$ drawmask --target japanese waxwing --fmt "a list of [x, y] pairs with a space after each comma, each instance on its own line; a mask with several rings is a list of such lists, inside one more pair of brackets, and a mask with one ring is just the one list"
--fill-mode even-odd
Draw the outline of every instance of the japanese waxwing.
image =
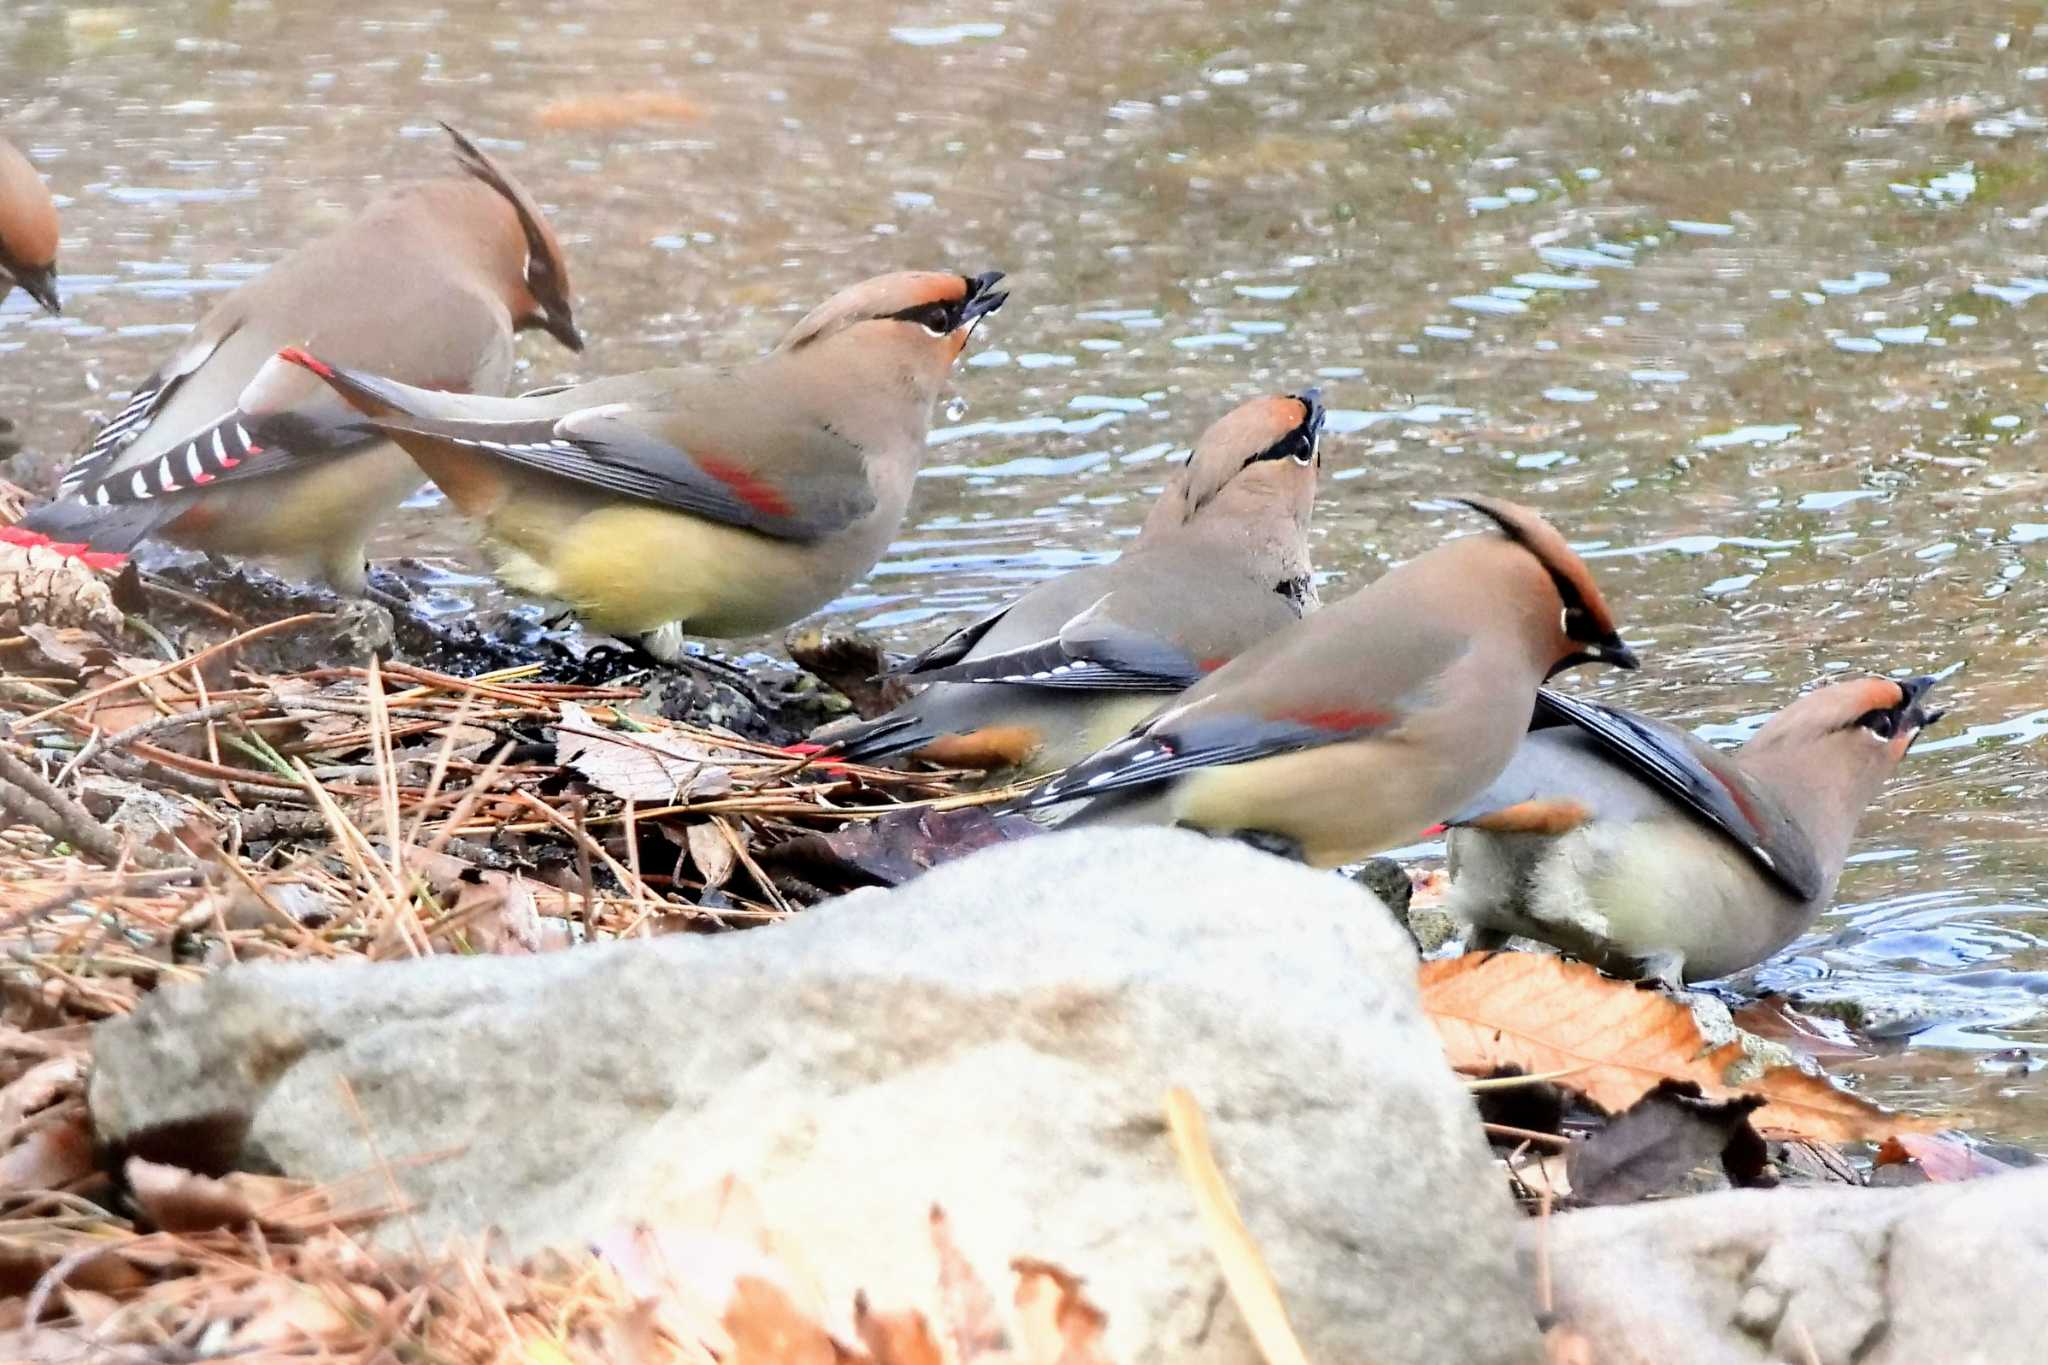
[[1737, 751], [1719, 751], [1680, 729], [1629, 711], [1544, 692], [1531, 731], [1504, 772], [1470, 809], [1455, 816], [1448, 845], [1454, 873], [1448, 908], [1474, 925], [1488, 947], [1512, 933], [1542, 939], [1620, 973], [1655, 977], [1673, 983], [1722, 977], [1762, 961], [1808, 929], [1831, 901], [1859, 818], [1925, 727], [1942, 715], [1924, 706], [1936, 680], [1919, 676], [1904, 683], [1869, 677], [1818, 688], [1778, 712]]
[[15, 285], [20, 287], [53, 315], [61, 312], [55, 266], [59, 240], [58, 214], [48, 189], [29, 161], [13, 145], [0, 137], [0, 303]]
[[1412, 841], [1475, 798], [1506, 766], [1527, 728], [1541, 682], [1583, 661], [1637, 666], [1586, 567], [1554, 529], [1527, 507], [1484, 497], [1455, 499], [1493, 521], [1499, 533], [1456, 538], [1394, 569], [1352, 596], [1272, 635], [1179, 696], [1120, 740], [1056, 777], [1028, 798], [1033, 809], [1091, 797], [1074, 819], [1177, 824], [1235, 837], [1328, 868]]
[[562, 601], [597, 629], [624, 635], [656, 633], [648, 647], [672, 657], [683, 633], [733, 638], [779, 628], [825, 604], [874, 565], [900, 526], [923, 453], [933, 405], [978, 321], [1001, 305], [1000, 271], [972, 277], [933, 272], [888, 274], [842, 290], [806, 316], [766, 355], [745, 365], [642, 371], [507, 399], [452, 396], [335, 364], [314, 349], [281, 356], [323, 378], [379, 429], [403, 445], [461, 512], [477, 522], [499, 577], [520, 591]]
[[835, 734], [820, 733], [835, 757], [864, 763], [909, 750], [937, 763], [1038, 775], [1065, 767], [1119, 736], [1157, 707], [1163, 694], [1177, 693], [1315, 607], [1307, 535], [1317, 483], [1323, 407], [1314, 389], [1297, 396], [1259, 397], [1241, 405], [1209, 427], [1167, 486], [1130, 549], [1116, 560], [1050, 579], [1010, 604], [959, 629], [894, 672], [931, 685], [890, 714]]
[[269, 363], [280, 347], [302, 341], [335, 358], [437, 387], [502, 392], [512, 373], [515, 330], [542, 327], [572, 350], [581, 350], [562, 250], [534, 200], [493, 160], [451, 127], [461, 174], [394, 189], [330, 236], [306, 245], [224, 298], [138, 389], [63, 476], [56, 501], [36, 509], [0, 538], [78, 549], [106, 561], [154, 535], [203, 551], [310, 561], [337, 590], [361, 592], [365, 579], [364, 546], [370, 530], [424, 481], [416, 464], [313, 376]]

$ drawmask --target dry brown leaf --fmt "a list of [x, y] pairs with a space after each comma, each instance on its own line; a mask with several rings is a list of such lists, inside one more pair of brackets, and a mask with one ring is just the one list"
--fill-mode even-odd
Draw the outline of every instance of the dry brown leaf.
[[327, 1296], [322, 1287], [296, 1283], [278, 1274], [258, 1280], [236, 1306], [235, 1317], [244, 1319], [227, 1342], [225, 1351], [247, 1352], [257, 1359], [262, 1348], [282, 1348], [314, 1344], [349, 1333], [352, 1324], [348, 1313]]
[[744, 1275], [738, 1279], [721, 1321], [733, 1348], [719, 1357], [729, 1365], [848, 1365], [866, 1359], [843, 1346], [822, 1326], [799, 1310], [782, 1290], [766, 1279]]
[[1910, 1163], [1918, 1167], [1931, 1183], [1949, 1183], [2008, 1173], [2014, 1168], [1994, 1159], [1955, 1139], [1922, 1133], [1895, 1133], [1885, 1138], [1878, 1150], [1873, 1163], [1879, 1166]]
[[430, 929], [430, 938], [459, 939], [473, 951], [486, 954], [527, 955], [569, 947], [575, 942], [570, 920], [571, 902], [566, 893], [510, 873], [480, 868], [462, 858], [409, 845], [402, 856], [406, 868], [421, 878], [446, 912]]
[[686, 825], [684, 833], [691, 860], [697, 868], [706, 890], [717, 889], [725, 884], [737, 864], [737, 852], [733, 842], [727, 835], [723, 820], [713, 817], [709, 820]]
[[1774, 1068], [1756, 1080], [1733, 1086], [1724, 1078], [1745, 1059], [1739, 1041], [1709, 1050], [1687, 1008], [1658, 992], [1604, 976], [1591, 966], [1545, 954], [1503, 952], [1424, 962], [1420, 971], [1422, 1002], [1455, 1069], [1484, 1075], [1509, 1064], [1535, 1073], [1577, 1069], [1561, 1082], [1610, 1112], [1621, 1112], [1664, 1079], [1694, 1080], [1707, 1098], [1722, 1099], [1751, 1092], [1767, 1100], [1752, 1120], [1758, 1129], [1834, 1142], [1876, 1139], [1896, 1131], [1925, 1129], [1925, 1122], [1885, 1111], [1819, 1077], [1791, 1068]]
[[45, 1109], [67, 1094], [82, 1094], [85, 1060], [81, 1053], [51, 1057], [32, 1066], [0, 1090], [0, 1139], [33, 1114]]
[[556, 762], [574, 768], [601, 789], [619, 798], [665, 804], [689, 796], [712, 796], [732, 790], [732, 774], [718, 763], [719, 753], [675, 734], [613, 731], [605, 727], [576, 702], [560, 702]]
[[181, 1168], [131, 1157], [123, 1167], [136, 1205], [149, 1222], [163, 1231], [188, 1233], [245, 1225], [258, 1220], [259, 1214], [245, 1193], [222, 1180], [199, 1175]]
[[638, 90], [554, 100], [540, 107], [533, 117], [543, 127], [559, 130], [607, 130], [646, 124], [693, 122], [702, 117], [701, 107], [685, 97], [661, 91]]
[[1081, 1292], [1082, 1280], [1053, 1263], [1021, 1257], [1010, 1262], [1017, 1279], [1014, 1300], [1021, 1352], [1020, 1365], [1107, 1365], [1110, 1359], [1102, 1340], [1107, 1318]]
[[0, 1156], [0, 1192], [35, 1190], [60, 1190], [94, 1173], [93, 1143], [82, 1105], [73, 1112], [39, 1120]]
[[944, 1365], [944, 1356], [923, 1314], [914, 1310], [892, 1313], [874, 1312], [864, 1294], [857, 1294], [854, 1307], [855, 1329], [876, 1365]]
[[929, 1214], [930, 1233], [938, 1263], [941, 1306], [957, 1360], [965, 1365], [983, 1357], [1007, 1351], [1010, 1345], [1008, 1334], [999, 1319], [993, 1295], [957, 1246], [944, 1211], [935, 1203]]

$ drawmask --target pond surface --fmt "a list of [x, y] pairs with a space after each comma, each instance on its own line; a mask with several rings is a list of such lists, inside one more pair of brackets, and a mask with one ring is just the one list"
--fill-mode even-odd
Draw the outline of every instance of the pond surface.
[[[750, 356], [829, 290], [884, 268], [1009, 269], [1015, 296], [975, 343], [901, 543], [835, 614], [917, 643], [1040, 577], [1115, 552], [1184, 443], [1236, 400], [1320, 381], [1334, 411], [1317, 545], [1327, 600], [1468, 525], [1429, 500], [1472, 489], [1536, 503], [1588, 553], [1648, 667], [1573, 685], [1732, 738], [1822, 675], [1942, 672], [1952, 718], [1920, 746], [1869, 818], [1835, 912], [1759, 978], [1807, 1005], [1848, 1001], [1901, 1041], [1894, 1053], [1840, 1068], [1887, 1102], [1953, 1105], [1978, 1130], [2048, 1148], [2048, 1102], [2034, 1074], [2048, 1044], [2048, 378], [2047, 32], [2037, 7], [1948, 1], [1875, 7], [1579, 0], [1247, 7], [1224, 0], [803, 6], [760, 0], [276, 4], [158, 0], [114, 9], [13, 0], [0, 10], [0, 122], [63, 192], [66, 318], [35, 318], [17, 293], [0, 314], [0, 403], [28, 444], [13, 473], [37, 486], [213, 297], [357, 209], [379, 183], [443, 172], [442, 116], [482, 138], [547, 202], [570, 251], [592, 347], [579, 362], [540, 337], [522, 344], [531, 384], [660, 364]], [[460, 525], [431, 502], [408, 510], [382, 548], [445, 557], [449, 588], [477, 591]], [[563, 100], [668, 94], [655, 122], [581, 128]]]

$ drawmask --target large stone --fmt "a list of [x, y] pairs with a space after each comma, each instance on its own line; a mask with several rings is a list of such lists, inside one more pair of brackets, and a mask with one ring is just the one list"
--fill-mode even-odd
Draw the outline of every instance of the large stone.
[[376, 967], [260, 966], [227, 970], [195, 988], [169, 989], [100, 1034], [91, 1103], [106, 1139], [247, 1125], [241, 1159], [324, 1181], [374, 1167], [365, 1126], [418, 1207], [392, 1241], [502, 1227], [514, 1249], [579, 1239], [638, 1220], [660, 1223], [679, 1199], [731, 1171], [755, 1187], [774, 1226], [790, 1229], [835, 1304], [862, 1288], [880, 1305], [927, 1301], [936, 1271], [925, 1219], [936, 1201], [992, 1285], [1019, 1253], [1053, 1259], [1086, 1277], [1120, 1360], [1252, 1363], [1259, 1358], [1225, 1292], [1161, 1117], [1167, 1089], [1188, 1086], [1206, 1110], [1220, 1159], [1313, 1360], [1385, 1364], [1528, 1361], [1537, 1343], [1512, 1251], [1515, 1217], [1462, 1091], [1418, 1007], [1413, 948], [1379, 903], [1346, 881], [1183, 832], [1105, 830], [1051, 835], [975, 854], [894, 892], [864, 891], [746, 934], [584, 948], [537, 958], [447, 959]]
[[1547, 1256], [1560, 1320], [1589, 1339], [1592, 1358], [1604, 1365], [1777, 1365], [1781, 1362], [1843, 1365], [2006, 1365], [2048, 1359], [2048, 1347], [2027, 1306], [2048, 1278], [2048, 1169], [1963, 1183], [1897, 1190], [1831, 1189], [1728, 1192], [1655, 1204], [1568, 1213], [1522, 1231], [1523, 1262], [1530, 1268]]

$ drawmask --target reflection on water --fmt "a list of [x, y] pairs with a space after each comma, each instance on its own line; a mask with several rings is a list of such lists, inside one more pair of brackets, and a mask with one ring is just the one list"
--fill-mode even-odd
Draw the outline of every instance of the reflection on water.
[[[1115, 552], [1183, 441], [1242, 396], [1320, 381], [1334, 410], [1318, 551], [1334, 595], [1462, 525], [1431, 500], [1467, 488], [1536, 502], [1586, 548], [1651, 666], [1576, 683], [1733, 738], [1814, 678], [1850, 671], [1945, 672], [1953, 720], [1919, 750], [1868, 823], [1836, 912], [1759, 978], [1806, 1001], [1847, 1001], [1911, 1046], [1859, 1069], [1880, 1096], [1964, 1103], [1986, 1129], [2048, 1145], [2048, 1106], [2025, 1085], [2031, 1049], [2048, 1049], [2048, 588], [2048, 474], [2044, 474], [2048, 36], [2014, 7], [1947, 0], [1869, 8], [1564, 0], [1259, 8], [1202, 0], [855, 4], [363, 0], [344, 9], [226, 0], [92, 7], [17, 0], [0, 11], [0, 119], [64, 195], [67, 317], [34, 317], [18, 293], [0, 313], [0, 401], [29, 448], [15, 472], [39, 482], [213, 295], [354, 210], [377, 183], [441, 170], [440, 116], [477, 133], [547, 199], [571, 251], [592, 343], [582, 373], [750, 355], [830, 289], [883, 268], [1009, 269], [1016, 292], [960, 373], [913, 521], [891, 558], [833, 610], [911, 643], [1045, 575]], [[385, 549], [450, 556], [450, 587], [477, 591], [448, 518], [427, 499], [387, 536]], [[550, 104], [641, 91], [668, 121], [607, 130], [541, 114]], [[575, 377], [556, 348], [529, 344], [532, 383]]]

